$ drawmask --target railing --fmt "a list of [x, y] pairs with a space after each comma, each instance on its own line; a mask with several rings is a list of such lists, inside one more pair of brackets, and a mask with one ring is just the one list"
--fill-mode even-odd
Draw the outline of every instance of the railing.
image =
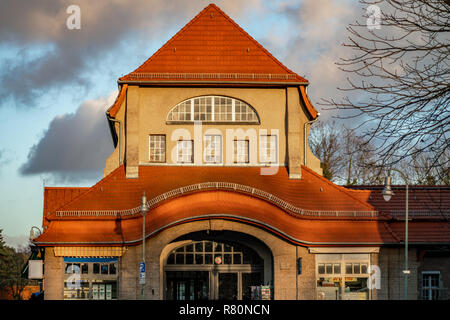
[[[288, 213], [295, 217], [309, 216], [320, 217], [378, 217], [378, 211], [330, 211], [306, 210], [295, 206], [270, 193], [251, 187], [234, 183], [226, 182], [205, 182], [182, 187], [172, 190], [159, 195], [149, 200], [147, 205], [151, 208], [163, 201], [184, 194], [202, 190], [231, 190], [242, 193], [253, 195], [266, 200], [285, 210]], [[124, 210], [98, 210], [80, 211], [76, 210], [66, 211], [56, 211], [56, 216], [63, 217], [107, 216], [112, 216], [121, 217], [134, 215], [139, 213], [140, 207]]]
[[243, 79], [266, 80], [296, 80], [297, 78], [295, 74], [266, 74], [244, 73], [154, 73], [141, 72], [137, 72], [129, 74], [129, 78], [142, 79], [202, 79], [222, 79], [226, 80], [235, 79]]

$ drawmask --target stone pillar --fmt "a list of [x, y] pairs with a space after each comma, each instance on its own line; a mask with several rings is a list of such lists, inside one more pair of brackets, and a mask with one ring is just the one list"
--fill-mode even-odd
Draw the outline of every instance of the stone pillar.
[[63, 257], [56, 257], [54, 254], [54, 247], [45, 247], [44, 273], [44, 280], [45, 300], [62, 300], [64, 291], [64, 282], [63, 278], [64, 274], [64, 268]]
[[303, 159], [302, 152], [302, 140], [303, 136], [302, 129], [303, 122], [301, 120], [302, 109], [300, 103], [299, 89], [296, 87], [289, 87], [286, 89], [287, 117], [287, 152], [289, 175], [289, 179], [301, 179], [301, 167]]
[[125, 149], [125, 158], [126, 174], [126, 178], [138, 178], [139, 158], [139, 87], [137, 86], [129, 86], [127, 94], [127, 107], [125, 121], [126, 142]]

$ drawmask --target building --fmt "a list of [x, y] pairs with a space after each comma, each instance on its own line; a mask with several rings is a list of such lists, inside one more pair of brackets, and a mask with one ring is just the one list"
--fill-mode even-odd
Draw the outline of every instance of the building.
[[[45, 249], [45, 299], [249, 299], [257, 297], [277, 299], [401, 299], [403, 295], [404, 222], [396, 210], [404, 211], [401, 189], [391, 203], [385, 203], [378, 188], [358, 190], [337, 186], [321, 176], [320, 162], [309, 150], [307, 141], [310, 125], [319, 116], [306, 94], [307, 81], [283, 65], [215, 5], [211, 3], [135, 71], [119, 79], [119, 95], [107, 113], [115, 149], [106, 161], [103, 179], [90, 188], [44, 188], [43, 232], [33, 243]], [[409, 223], [409, 299], [442, 297], [448, 284], [450, 231], [448, 221], [450, 188], [411, 188], [416, 197], [411, 197], [412, 219]], [[141, 202], [144, 192], [149, 210], [144, 219], [141, 213]]]

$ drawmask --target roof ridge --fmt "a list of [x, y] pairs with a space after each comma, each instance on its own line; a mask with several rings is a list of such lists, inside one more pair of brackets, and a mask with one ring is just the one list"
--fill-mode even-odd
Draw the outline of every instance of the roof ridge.
[[303, 165], [302, 164], [302, 169], [306, 169], [307, 171], [323, 181], [324, 182], [350, 197], [354, 199], [360, 203], [376, 211], [375, 207], [366, 202], [362, 201], [353, 195], [344, 187], [335, 184], [329, 180], [318, 174], [311, 169]]
[[139, 73], [138, 70], [147, 66], [167, 48], [174, 40], [178, 38], [193, 24], [202, 16], [204, 15], [209, 8], [213, 8], [220, 14], [230, 23], [242, 34], [250, 41], [255, 44], [258, 48], [287, 73], [295, 75], [297, 79], [308, 83], [308, 80], [300, 76], [296, 73], [288, 68], [281, 62], [276, 58], [256, 40], [243, 29], [237, 23], [215, 4], [211, 3], [201, 11], [173, 36], [148, 59], [133, 71], [124, 76], [118, 79], [120, 80], [134, 73]]

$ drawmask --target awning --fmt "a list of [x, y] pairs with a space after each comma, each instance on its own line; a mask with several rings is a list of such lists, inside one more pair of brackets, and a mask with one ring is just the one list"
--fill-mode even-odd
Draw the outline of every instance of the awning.
[[72, 257], [121, 257], [126, 250], [126, 247], [97, 247], [89, 246], [91, 247], [84, 246], [86, 247], [54, 247], [54, 252], [55, 256]]

